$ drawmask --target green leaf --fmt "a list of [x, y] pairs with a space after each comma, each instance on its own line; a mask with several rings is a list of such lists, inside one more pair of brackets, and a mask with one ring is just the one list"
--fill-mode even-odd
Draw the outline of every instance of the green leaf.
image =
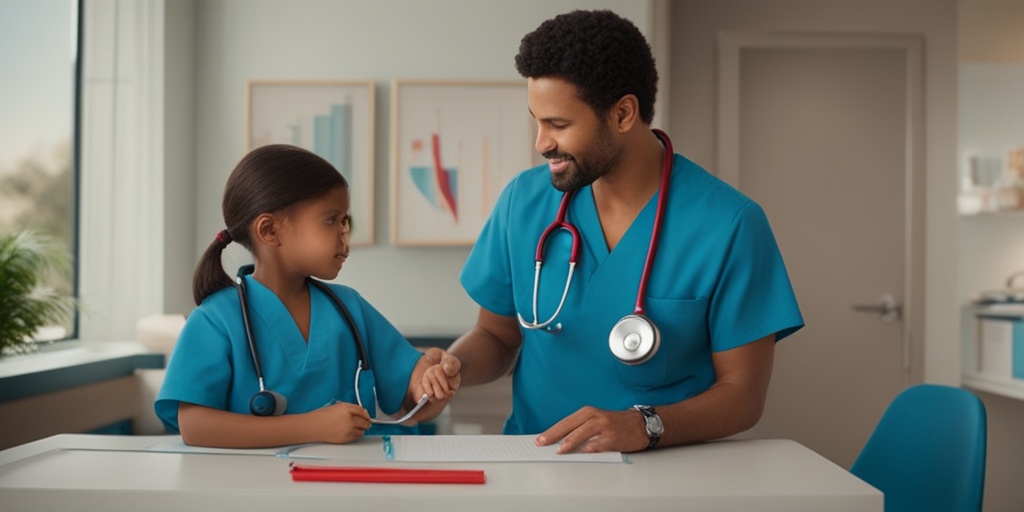
[[29, 230], [0, 236], [0, 356], [29, 352], [37, 348], [33, 336], [41, 327], [65, 324], [74, 313], [76, 305], [74, 298], [55, 292], [49, 285], [55, 278], [70, 272], [71, 260], [68, 250], [54, 238]]

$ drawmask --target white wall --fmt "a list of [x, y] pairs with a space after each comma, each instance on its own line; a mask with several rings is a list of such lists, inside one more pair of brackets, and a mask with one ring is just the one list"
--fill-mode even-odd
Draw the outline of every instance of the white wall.
[[[376, 246], [356, 247], [337, 281], [356, 287], [407, 335], [459, 335], [475, 321], [477, 309], [457, 281], [469, 248], [398, 248], [389, 245], [389, 96], [391, 79], [520, 79], [513, 62], [521, 38], [547, 18], [577, 8], [609, 8], [635, 22], [643, 32], [650, 34], [652, 2], [627, 0], [482, 0], [415, 1], [403, 0], [348, 1], [204, 0], [196, 4], [195, 161], [195, 212], [193, 262], [223, 226], [220, 211], [221, 192], [228, 174], [245, 150], [245, 81], [252, 79], [371, 79], [376, 81]], [[229, 268], [245, 261], [246, 254], [238, 250], [225, 256]], [[189, 276], [180, 276], [180, 282], [166, 282], [168, 288], [187, 284]]]
[[[958, 0], [958, 46], [960, 63], [959, 118], [959, 148], [961, 152], [972, 150], [1002, 152], [1010, 145], [1024, 145], [1024, 29], [1024, 2], [1012, 0]], [[959, 219], [957, 226], [958, 240], [958, 300], [965, 304], [971, 291], [1001, 289], [1009, 273], [1024, 270], [1024, 214], [1016, 213], [1008, 215], [967, 217]], [[984, 507], [986, 511], [1024, 511], [1024, 490], [1021, 486], [1021, 462], [1024, 458], [1024, 441], [1021, 436], [1021, 427], [1024, 423], [1024, 401], [979, 391], [988, 413], [988, 453]]]
[[[959, 141], [960, 163], [963, 168], [966, 155], [973, 152], [1005, 158], [1008, 147], [1024, 147], [1024, 59], [1019, 63], [987, 62], [960, 62], [959, 126]], [[1003, 289], [1007, 276], [1013, 273], [1024, 271], [1024, 210], [991, 215], [964, 216], [959, 220], [959, 298], [966, 304], [971, 291]], [[1024, 280], [1017, 278], [1016, 287], [1024, 287]]]
[[190, 276], [195, 263], [194, 250], [196, 211], [194, 206], [197, 177], [195, 171], [195, 96], [197, 49], [195, 37], [196, 0], [173, 0], [165, 4], [165, 42], [162, 54], [166, 80], [160, 106], [164, 113], [163, 137], [164, 145], [161, 193], [168, 199], [164, 201], [162, 243], [164, 249], [163, 284], [162, 308], [155, 313], [171, 312], [186, 313], [193, 304], [190, 286], [182, 286], [183, 276]]

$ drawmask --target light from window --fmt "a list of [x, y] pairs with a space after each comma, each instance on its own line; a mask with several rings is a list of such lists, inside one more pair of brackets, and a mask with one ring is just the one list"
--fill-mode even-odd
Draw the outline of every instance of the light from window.
[[[76, 245], [76, 112], [78, 84], [79, 5], [77, 0], [0, 0], [0, 176], [0, 236], [28, 230], [51, 237], [72, 256]], [[73, 262], [71, 274], [56, 276], [48, 285], [62, 295], [75, 295], [75, 266]], [[65, 325], [50, 328], [38, 336], [51, 339], [74, 336], [74, 318], [69, 318]]]

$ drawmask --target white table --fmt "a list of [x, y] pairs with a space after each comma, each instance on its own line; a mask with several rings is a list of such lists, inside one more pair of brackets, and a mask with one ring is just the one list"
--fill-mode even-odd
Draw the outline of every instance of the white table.
[[[306, 512], [316, 510], [503, 511], [564, 510], [611, 511], [635, 510], [646, 512], [661, 510], [698, 511], [883, 511], [883, 494], [848, 472], [805, 447], [791, 440], [730, 440], [630, 454], [631, 464], [539, 462], [495, 463], [434, 463], [388, 462], [383, 460], [380, 437], [369, 437], [349, 445], [331, 446], [330, 460], [296, 461], [267, 455], [172, 453], [148, 451], [149, 447], [168, 440], [168, 436], [112, 436], [63, 434], [0, 451], [0, 508], [9, 512], [30, 510], [181, 511], [192, 510], [292, 510]], [[485, 469], [487, 484], [381, 484], [291, 481], [289, 462], [331, 465]]]

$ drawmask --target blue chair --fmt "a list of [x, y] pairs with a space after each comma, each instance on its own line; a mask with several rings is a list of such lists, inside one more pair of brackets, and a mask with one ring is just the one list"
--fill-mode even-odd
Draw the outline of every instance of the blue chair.
[[886, 512], [926, 511], [931, 512], [981, 512], [986, 464], [987, 422], [984, 405], [977, 396], [961, 388], [929, 384], [920, 384], [905, 389], [890, 404], [849, 471], [883, 492]]

